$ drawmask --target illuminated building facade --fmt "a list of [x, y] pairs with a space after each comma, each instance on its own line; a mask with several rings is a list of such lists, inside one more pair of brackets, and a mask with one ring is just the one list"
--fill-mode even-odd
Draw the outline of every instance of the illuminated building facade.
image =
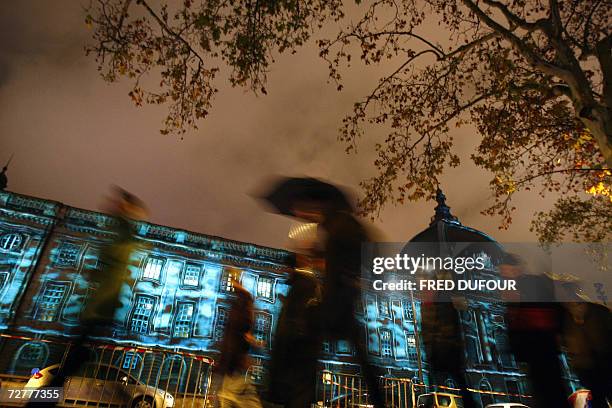
[[[104, 342], [158, 347], [196, 352], [211, 356], [216, 354], [227, 314], [228, 298], [232, 292], [232, 275], [240, 269], [240, 283], [253, 294], [256, 308], [254, 334], [269, 349], [276, 318], [281, 306], [280, 296], [286, 293], [285, 277], [291, 266], [293, 255], [285, 251], [232, 241], [141, 222], [135, 224], [138, 247], [131, 256], [130, 276], [121, 293], [121, 302], [112, 331], [99, 339]], [[0, 328], [5, 331], [42, 339], [66, 339], [78, 326], [80, 313], [93, 289], [88, 283], [90, 274], [101, 273], [98, 257], [101, 247], [112, 240], [112, 226], [115, 221], [107, 215], [66, 206], [56, 202], [0, 191]], [[0, 370], [15, 374], [29, 374], [31, 368], [42, 367], [59, 361], [63, 352], [62, 348], [39, 342], [19, 344], [4, 342]], [[265, 350], [254, 360], [260, 364], [267, 356]], [[253, 369], [254, 375], [262, 370], [257, 364]]]
[[[122, 291], [122, 304], [111, 332], [100, 340], [108, 343], [162, 347], [171, 350], [185, 350], [215, 357], [228, 312], [228, 300], [232, 292], [232, 273], [237, 269], [241, 271], [239, 279], [255, 300], [254, 335], [265, 344], [265, 349], [257, 351], [249, 374], [256, 380], [262, 378], [282, 302], [282, 296], [287, 293], [286, 277], [293, 265], [293, 254], [289, 252], [142, 222], [135, 222], [138, 247], [132, 255], [129, 280]], [[0, 191], [0, 330], [40, 339], [66, 339], [78, 325], [80, 313], [93, 289], [88, 283], [90, 275], [101, 272], [98, 257], [101, 247], [112, 240], [113, 219], [105, 214], [74, 208], [57, 202]], [[428, 379], [426, 357], [420, 352], [418, 335], [420, 315], [418, 301], [400, 293], [394, 295], [371, 291], [364, 294], [358, 313], [367, 324], [367, 338], [371, 357], [387, 376], [419, 379], [421, 373]], [[470, 382], [474, 388], [519, 394], [526, 392], [524, 377], [507, 351], [502, 307], [492, 299], [474, 298], [462, 316]], [[27, 375], [32, 368], [44, 367], [61, 360], [64, 350], [60, 347], [38, 341], [9, 342], [3, 339], [0, 372]], [[359, 367], [353, 363], [354, 351], [349, 343], [340, 341], [324, 343], [321, 358], [322, 368], [345, 373], [358, 373]], [[432, 226], [414, 239], [434, 231], [438, 222], [454, 224], [453, 228], [466, 228], [437, 209]], [[127, 353], [124, 361], [116, 362], [124, 368], [136, 367], [138, 356]], [[443, 385], [453, 386], [453, 378], [448, 378]]]

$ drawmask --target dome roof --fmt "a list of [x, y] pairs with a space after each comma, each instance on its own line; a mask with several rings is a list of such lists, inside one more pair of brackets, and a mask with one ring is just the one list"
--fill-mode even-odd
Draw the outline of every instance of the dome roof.
[[[427, 252], [444, 253], [448, 251], [452, 252], [456, 256], [460, 254], [463, 256], [476, 253], [483, 252], [493, 259], [502, 259], [504, 252], [503, 247], [487, 234], [478, 230], [465, 226], [459, 221], [457, 217], [451, 214], [450, 208], [446, 203], [446, 198], [442, 190], [438, 189], [436, 193], [437, 206], [428, 228], [415, 235], [405, 246], [403, 252]], [[429, 243], [448, 244], [446, 245], [426, 245]], [[456, 243], [463, 243], [463, 245], [453, 245]]]
[[437, 206], [435, 208], [435, 213], [431, 220], [429, 227], [419, 233], [410, 240], [410, 242], [485, 242], [497, 243], [496, 241], [485, 233], [463, 225], [456, 216], [452, 215], [450, 211], [450, 207], [446, 205], [446, 198], [442, 190], [438, 189], [436, 195]]

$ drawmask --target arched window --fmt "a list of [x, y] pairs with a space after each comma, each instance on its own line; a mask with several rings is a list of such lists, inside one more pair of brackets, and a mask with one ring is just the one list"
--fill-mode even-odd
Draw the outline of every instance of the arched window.
[[5, 233], [0, 236], [0, 249], [7, 251], [16, 251], [20, 250], [24, 242], [24, 236], [20, 234], [16, 233]]
[[34, 369], [43, 369], [46, 365], [49, 353], [48, 347], [46, 344], [38, 342], [29, 342], [22, 345], [18, 350], [15, 357], [12, 370], [15, 374], [26, 375], [30, 375], [33, 368]]
[[182, 391], [183, 381], [187, 371], [185, 362], [182, 356], [178, 355], [169, 355], [164, 360], [160, 372], [160, 376], [158, 388], [173, 393], [175, 390]]
[[456, 383], [454, 379], [452, 378], [447, 378], [445, 382], [445, 386], [450, 388], [454, 388], [454, 389], [458, 388]]
[[489, 393], [489, 392], [493, 391], [490, 382], [485, 378], [483, 378], [480, 383], [479, 388], [482, 392], [481, 391], [480, 395], [482, 406], [485, 406], [489, 404], [493, 404], [495, 401], [493, 395]]
[[124, 354], [121, 364], [116, 364], [119, 366], [125, 371], [136, 377], [138, 377], [142, 368], [142, 357], [137, 353], [129, 351]]
[[508, 336], [505, 330], [501, 328], [496, 328], [494, 333], [495, 345], [494, 351], [498, 354], [498, 358], [501, 363], [504, 367], [516, 367], [516, 363], [510, 349]]

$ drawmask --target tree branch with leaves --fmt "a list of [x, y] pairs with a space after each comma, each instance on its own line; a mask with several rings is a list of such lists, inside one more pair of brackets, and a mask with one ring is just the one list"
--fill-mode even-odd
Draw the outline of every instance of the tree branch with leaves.
[[[479, 144], [471, 160], [492, 173], [490, 185], [495, 201], [484, 213], [501, 215], [503, 228], [511, 223], [515, 193], [531, 189], [543, 195], [554, 191], [573, 198], [573, 202], [560, 200], [550, 214], [538, 216], [534, 228], [543, 240], [564, 235], [545, 232], [541, 222], [558, 220], [560, 214], [581, 199], [581, 209], [598, 200], [596, 215], [612, 217], [611, 185], [612, 145], [612, 9], [604, 0], [374, 0], [366, 4], [327, 0], [215, 0], [198, 2], [188, 0], [172, 5], [144, 0], [92, 0], [86, 21], [93, 28], [93, 42], [86, 50], [95, 56], [104, 79], [111, 82], [127, 76], [133, 83], [130, 95], [136, 104], [168, 104], [168, 115], [163, 124], [162, 133], [183, 133], [209, 114], [219, 79], [264, 95], [268, 69], [279, 52], [294, 52], [325, 25], [337, 25], [337, 35], [319, 40], [320, 56], [328, 63], [330, 80], [341, 91], [345, 72], [354, 68], [356, 62], [390, 68], [342, 121], [339, 138], [352, 153], [372, 127], [384, 128], [387, 135], [376, 143], [375, 175], [362, 183], [366, 195], [361, 204], [362, 213], [375, 217], [385, 205], [432, 197], [444, 172], [461, 164], [455, 149], [452, 128], [473, 125]], [[434, 39], [424, 34], [429, 24], [438, 24], [440, 34]], [[594, 237], [582, 232], [585, 240]]]

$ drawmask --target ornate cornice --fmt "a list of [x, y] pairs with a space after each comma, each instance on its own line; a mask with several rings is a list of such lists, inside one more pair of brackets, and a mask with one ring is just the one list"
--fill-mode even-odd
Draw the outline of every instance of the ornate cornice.
[[[150, 223], [139, 221], [132, 221], [137, 236], [144, 241], [151, 242], [160, 247], [192, 253], [214, 261], [235, 264], [247, 265], [260, 269], [285, 270], [291, 266], [293, 254], [288, 251], [246, 243]], [[107, 214], [68, 206], [58, 202], [7, 192], [0, 192], [0, 212], [4, 212], [12, 218], [26, 220], [44, 225], [52, 224], [54, 218], [58, 220], [63, 228], [69, 231], [106, 237], [110, 237], [114, 234], [113, 230], [117, 223], [116, 219]]]

